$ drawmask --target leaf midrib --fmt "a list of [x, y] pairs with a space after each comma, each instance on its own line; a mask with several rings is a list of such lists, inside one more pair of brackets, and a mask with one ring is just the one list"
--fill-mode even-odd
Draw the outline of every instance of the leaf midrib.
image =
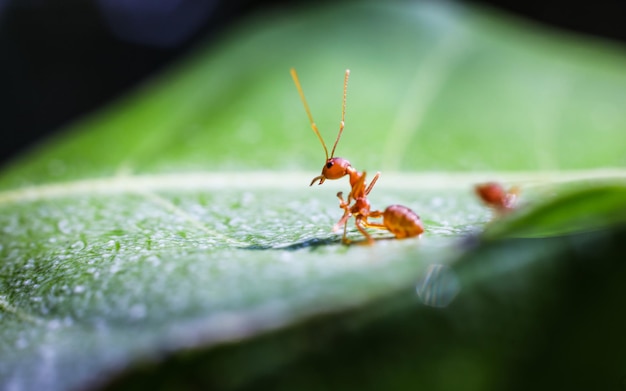
[[[0, 206], [14, 203], [80, 195], [138, 193], [148, 191], [182, 191], [231, 189], [252, 190], [275, 189], [296, 191], [307, 187], [308, 180], [318, 174], [314, 172], [274, 172], [260, 171], [258, 172], [203, 172], [156, 174], [152, 175], [121, 175], [101, 178], [83, 179], [29, 186], [8, 190], [0, 191]], [[443, 172], [409, 173], [384, 173], [377, 184], [377, 188], [417, 190], [421, 189], [444, 190], [463, 189], [484, 181], [497, 181], [522, 184], [529, 186], [545, 183], [559, 183], [583, 180], [604, 179], [626, 179], [626, 168], [607, 168], [601, 169], [554, 171], [525, 171]], [[343, 189], [347, 184], [340, 180], [335, 182], [326, 182], [323, 186]]]

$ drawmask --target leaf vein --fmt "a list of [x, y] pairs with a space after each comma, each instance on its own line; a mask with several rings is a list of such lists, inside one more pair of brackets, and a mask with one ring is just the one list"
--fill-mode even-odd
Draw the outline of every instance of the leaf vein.
[[32, 323], [38, 324], [42, 322], [42, 320], [27, 313], [12, 305], [6, 300], [4, 296], [0, 296], [0, 311], [1, 311], [15, 315], [18, 319]]
[[442, 89], [459, 57], [463, 52], [462, 47], [466, 40], [452, 33], [440, 41], [430, 56], [426, 57], [424, 62], [417, 69], [409, 85], [400, 105], [389, 133], [383, 155], [383, 161], [387, 170], [399, 170], [401, 162], [406, 153], [410, 141], [418, 132], [425, 117], [429, 107]]
[[245, 243], [232, 238], [208, 227], [201, 221], [192, 215], [165, 198], [148, 191], [141, 191], [136, 193], [144, 196], [151, 201], [165, 208], [175, 214], [181, 217], [196, 228], [227, 243], [235, 246], [244, 247], [249, 243]]

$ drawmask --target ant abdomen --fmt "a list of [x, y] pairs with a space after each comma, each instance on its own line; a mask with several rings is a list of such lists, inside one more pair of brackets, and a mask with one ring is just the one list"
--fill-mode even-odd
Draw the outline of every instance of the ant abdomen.
[[424, 232], [424, 228], [420, 218], [413, 210], [401, 205], [392, 205], [387, 207], [383, 213], [383, 223], [388, 230], [396, 236], [396, 238], [406, 238], [418, 236]]

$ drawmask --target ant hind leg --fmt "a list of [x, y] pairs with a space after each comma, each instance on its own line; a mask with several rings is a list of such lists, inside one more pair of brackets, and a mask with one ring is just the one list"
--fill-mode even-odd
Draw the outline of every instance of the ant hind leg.
[[[372, 228], [384, 230], [391, 232], [389, 228], [383, 223], [377, 223], [369, 222], [366, 217], [362, 221], [363, 225], [368, 228]], [[379, 211], [372, 211], [368, 216], [368, 217], [379, 218], [383, 217], [383, 212]]]
[[365, 191], [365, 195], [368, 196], [371, 191], [380, 176], [380, 172], [377, 172], [375, 176], [372, 179], [372, 180], [369, 185]]
[[373, 244], [374, 240], [368, 232], [364, 229], [363, 225], [364, 223], [367, 227], [367, 222], [365, 221], [359, 217], [359, 218], [356, 219], [355, 224], [357, 228], [361, 233], [361, 234], [365, 236], [368, 245], [369, 244]]

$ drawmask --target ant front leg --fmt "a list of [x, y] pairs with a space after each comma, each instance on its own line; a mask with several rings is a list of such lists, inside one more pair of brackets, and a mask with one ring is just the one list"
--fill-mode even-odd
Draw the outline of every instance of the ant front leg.
[[343, 192], [339, 192], [338, 191], [337, 196], [340, 201], [340, 203], [339, 207], [344, 210], [347, 211], [349, 207], [349, 199], [346, 203], [343, 198]]
[[344, 209], [344, 214], [340, 220], [333, 226], [332, 232], [336, 232], [343, 224], [343, 231], [342, 242], [346, 244], [350, 243], [350, 241], [347, 237], [347, 223], [349, 219], [352, 215], [350, 211], [349, 203], [343, 200], [342, 192], [338, 192], [337, 195], [340, 201], [340, 208]]

